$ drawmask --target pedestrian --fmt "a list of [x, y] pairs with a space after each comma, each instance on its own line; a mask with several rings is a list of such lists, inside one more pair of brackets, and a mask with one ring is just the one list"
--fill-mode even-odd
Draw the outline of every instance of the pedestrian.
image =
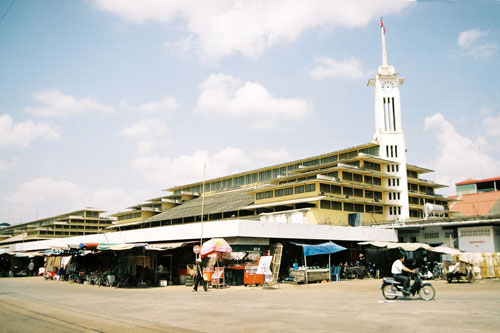
[[201, 258], [198, 258], [196, 261], [196, 274], [195, 281], [193, 289], [193, 291], [197, 291], [199, 283], [200, 284], [201, 283], [205, 292], [209, 289], [208, 288], [207, 284], [204, 280], [203, 275], [203, 269], [201, 263], [202, 262]]
[[33, 276], [33, 271], [35, 266], [33, 261], [32, 259], [28, 265], [29, 276]]

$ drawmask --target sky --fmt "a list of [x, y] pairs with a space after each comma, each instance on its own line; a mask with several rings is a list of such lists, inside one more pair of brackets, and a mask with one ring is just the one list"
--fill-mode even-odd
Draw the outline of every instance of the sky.
[[346, 1], [238, 0], [183, 1], [139, 0], [34, 1], [2, 0], [0, 6], [0, 222], [21, 223], [93, 206], [112, 214], [149, 199], [168, 194], [166, 188], [326, 153], [370, 142], [375, 134], [373, 88], [366, 85], [381, 63], [380, 17], [384, 17], [388, 62], [406, 79], [400, 91], [408, 163], [436, 170], [421, 177], [449, 186], [438, 194], [454, 195], [456, 182], [471, 178], [477, 179], [500, 176], [500, 0], [463, 1]]

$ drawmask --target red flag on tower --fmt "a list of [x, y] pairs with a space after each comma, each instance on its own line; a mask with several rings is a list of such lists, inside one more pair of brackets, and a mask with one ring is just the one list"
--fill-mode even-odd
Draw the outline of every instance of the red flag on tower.
[[383, 33], [385, 34], [386, 32], [383, 21], [383, 17], [381, 17], [380, 20], [380, 26], [382, 30], [383, 28]]

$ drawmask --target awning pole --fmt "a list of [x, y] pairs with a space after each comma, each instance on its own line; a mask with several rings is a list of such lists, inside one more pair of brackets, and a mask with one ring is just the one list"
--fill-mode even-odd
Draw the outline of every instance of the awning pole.
[[307, 266], [307, 262], [305, 252], [304, 254], [304, 258], [305, 268], [305, 272], [304, 270], [305, 274], [306, 284], [308, 284], [308, 277]]
[[329, 254], [329, 262], [328, 266], [329, 270], [329, 282], [331, 282], [331, 254]]

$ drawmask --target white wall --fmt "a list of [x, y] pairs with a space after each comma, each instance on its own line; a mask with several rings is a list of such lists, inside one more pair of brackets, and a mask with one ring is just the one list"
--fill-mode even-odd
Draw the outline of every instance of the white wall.
[[494, 231], [492, 226], [485, 226], [481, 227], [476, 227], [458, 228], [458, 233], [459, 249], [466, 252], [496, 252], [495, 246]]

